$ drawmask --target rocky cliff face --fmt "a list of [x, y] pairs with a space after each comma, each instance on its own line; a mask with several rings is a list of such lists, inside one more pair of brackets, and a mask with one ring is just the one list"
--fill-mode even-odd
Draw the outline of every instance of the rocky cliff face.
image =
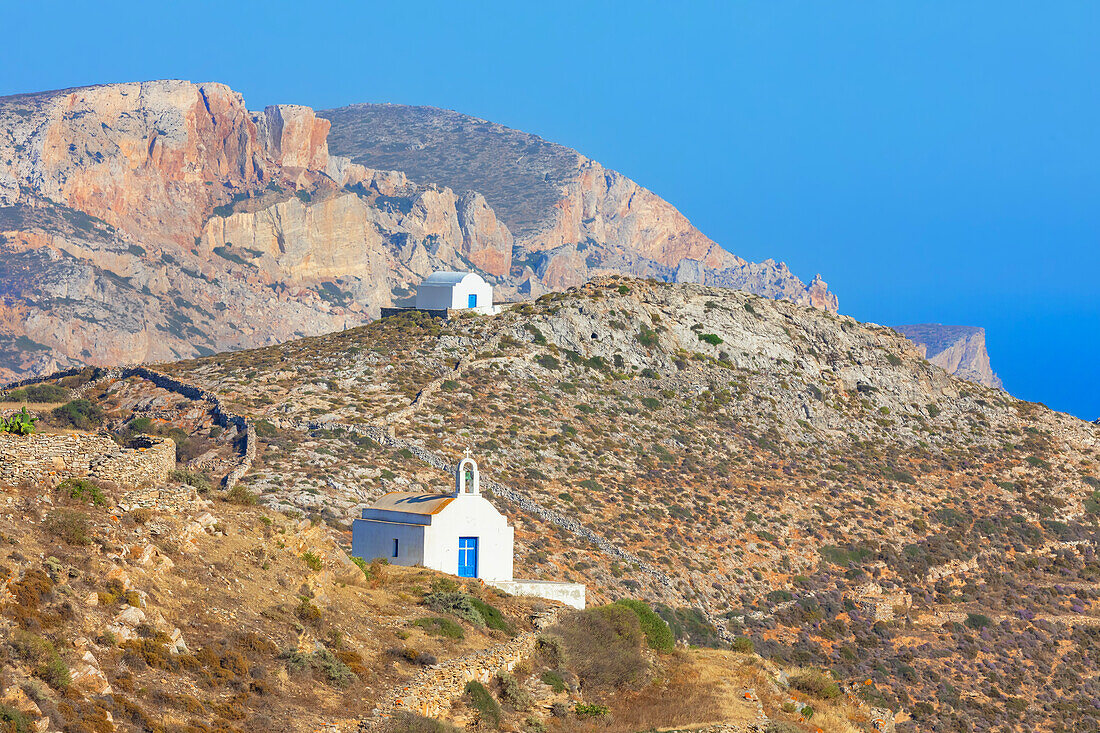
[[939, 324], [917, 324], [913, 325], [895, 326], [897, 330], [924, 350], [926, 358], [932, 363], [959, 377], [981, 385], [998, 388], [1003, 387], [1000, 378], [992, 371], [983, 328], [963, 326], [947, 326]]
[[808, 287], [779, 262], [750, 263], [726, 251], [699, 231], [673, 206], [635, 182], [570, 149], [528, 134], [447, 110], [396, 105], [355, 105], [319, 113], [333, 123], [330, 141], [334, 151], [368, 167], [404, 170], [413, 180], [480, 191], [516, 237], [513, 273], [530, 290], [572, 287], [600, 274], [623, 273], [674, 282], [693, 282], [742, 289], [836, 312], [838, 301], [819, 277]]
[[[270, 343], [359, 324], [377, 315], [379, 308], [406, 300], [422, 277], [437, 269], [478, 269], [495, 285], [500, 298], [522, 297], [577, 284], [598, 273], [622, 272], [668, 280], [716, 283], [835, 310], [836, 300], [819, 279], [807, 288], [779, 263], [749, 263], [720, 249], [667, 203], [624, 177], [557, 145], [526, 142], [531, 154], [552, 162], [541, 182], [510, 178], [510, 169], [497, 165], [490, 195], [471, 185], [446, 186], [446, 180], [365, 166], [329, 152], [331, 122], [304, 106], [280, 105], [249, 112], [241, 95], [223, 85], [169, 80], [80, 88], [0, 98], [0, 272], [0, 381], [82, 363], [102, 364], [179, 358]], [[475, 159], [486, 143], [468, 140], [469, 150], [438, 149], [457, 166], [482, 171]], [[493, 125], [487, 139], [525, 140], [531, 137]], [[489, 196], [502, 201], [507, 214], [499, 217]], [[344, 148], [350, 139], [345, 125], [336, 136]], [[496, 184], [513, 186], [509, 199]]]

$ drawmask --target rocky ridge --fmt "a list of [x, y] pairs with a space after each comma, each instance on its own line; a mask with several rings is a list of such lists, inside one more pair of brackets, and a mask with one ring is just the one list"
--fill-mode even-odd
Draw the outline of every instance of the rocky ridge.
[[241, 95], [222, 84], [170, 80], [97, 86], [4, 97], [0, 108], [0, 380], [87, 364], [138, 363], [207, 354], [339, 330], [376, 318], [381, 307], [406, 301], [421, 278], [438, 269], [476, 269], [493, 282], [501, 299], [531, 296], [601, 271], [632, 271], [666, 279], [699, 279], [712, 270], [722, 283], [835, 309], [835, 300], [819, 280], [806, 289], [781, 265], [747, 263], [725, 252], [693, 229], [671, 205], [591, 160], [549, 209], [563, 213], [553, 231], [519, 240], [481, 192], [408, 177], [402, 172], [366, 167], [329, 152], [330, 121], [299, 105], [277, 105], [249, 112]]

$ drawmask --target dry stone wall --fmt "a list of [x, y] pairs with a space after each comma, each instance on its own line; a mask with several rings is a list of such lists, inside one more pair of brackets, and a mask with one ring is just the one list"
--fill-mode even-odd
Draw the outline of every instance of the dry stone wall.
[[26, 481], [37, 482], [51, 478], [86, 477], [128, 488], [164, 483], [175, 466], [175, 444], [168, 438], [149, 438], [141, 448], [122, 448], [107, 436], [98, 434], [38, 434], [27, 436], [0, 434], [0, 481], [13, 484]]
[[[105, 382], [136, 376], [150, 381], [159, 387], [196, 401], [205, 401], [211, 405], [211, 413], [217, 423], [223, 427], [234, 427], [244, 435], [241, 456], [237, 464], [223, 479], [224, 488], [231, 489], [251, 467], [256, 455], [257, 437], [254, 426], [244, 417], [226, 409], [219, 397], [215, 394], [142, 366], [129, 367], [115, 367], [97, 370], [92, 380], [73, 390], [73, 398], [79, 397], [92, 388]], [[5, 391], [28, 385], [54, 380], [80, 373], [83, 369], [72, 369], [44, 376], [25, 380], [3, 386]]]
[[553, 624], [557, 618], [557, 611], [551, 611], [536, 620], [536, 631], [524, 633], [505, 643], [428, 668], [408, 683], [392, 691], [379, 702], [370, 719], [363, 721], [361, 731], [375, 730], [383, 720], [400, 711], [406, 711], [429, 717], [438, 717], [450, 708], [452, 701], [464, 694], [466, 684], [471, 681], [489, 683], [497, 673], [510, 671], [521, 661], [532, 656], [540, 630]]

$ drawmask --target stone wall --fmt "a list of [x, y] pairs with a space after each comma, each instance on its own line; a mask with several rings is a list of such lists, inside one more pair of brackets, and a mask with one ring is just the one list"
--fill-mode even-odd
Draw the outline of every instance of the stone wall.
[[550, 626], [557, 620], [557, 611], [552, 611], [535, 620], [536, 631], [523, 633], [506, 643], [428, 668], [408, 683], [393, 691], [380, 700], [370, 719], [365, 720], [361, 730], [372, 730], [383, 720], [396, 712], [406, 711], [429, 717], [437, 717], [449, 709], [453, 700], [463, 695], [467, 683], [474, 680], [488, 684], [496, 674], [512, 670], [517, 663], [533, 655], [540, 630]]
[[[223, 480], [224, 489], [231, 489], [251, 467], [255, 457], [257, 446], [257, 437], [254, 426], [244, 417], [226, 409], [217, 395], [159, 372], [141, 366], [131, 367], [116, 367], [96, 370], [93, 379], [72, 391], [74, 400], [101, 383], [135, 376], [151, 381], [159, 387], [196, 401], [205, 401], [211, 405], [211, 411], [216, 423], [223, 427], [233, 426], [244, 435], [240, 461]], [[5, 385], [3, 389], [5, 391], [28, 385], [57, 379], [78, 374], [84, 368], [77, 368]]]
[[122, 448], [107, 436], [99, 434], [38, 434], [27, 436], [0, 434], [0, 482], [15, 484], [26, 481], [37, 482], [51, 478], [84, 477], [115, 484], [123, 488], [133, 488], [164, 483], [170, 471], [175, 468], [175, 444], [168, 438], [149, 438], [143, 441], [146, 445], [136, 448]]

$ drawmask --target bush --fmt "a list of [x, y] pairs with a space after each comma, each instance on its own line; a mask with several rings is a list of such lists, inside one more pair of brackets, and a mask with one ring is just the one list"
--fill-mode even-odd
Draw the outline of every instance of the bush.
[[993, 622], [988, 616], [981, 614], [969, 613], [964, 622], [966, 626], [976, 630], [991, 626]]
[[559, 672], [548, 670], [541, 675], [541, 681], [552, 689], [556, 693], [561, 693], [566, 692], [567, 688], [563, 676]]
[[501, 708], [483, 684], [475, 680], [467, 683], [464, 693], [467, 703], [477, 712], [481, 722], [489, 725], [494, 728], [499, 728], [501, 717]]
[[669, 626], [649, 605], [640, 600], [622, 599], [613, 604], [628, 608], [637, 615], [641, 629], [650, 648], [660, 652], [671, 652], [675, 646], [675, 639]]
[[486, 626], [491, 629], [503, 631], [509, 634], [514, 634], [514, 629], [504, 618], [499, 609], [475, 597], [470, 597], [471, 602], [484, 620]]
[[645, 407], [649, 410], [655, 410], [660, 408], [661, 404], [660, 400], [656, 398], [652, 397], [643, 397], [640, 401], [644, 407]]
[[464, 639], [464, 632], [461, 626], [450, 619], [439, 617], [425, 617], [412, 622], [414, 626], [421, 628], [427, 633], [453, 639]]
[[311, 570], [320, 571], [323, 566], [323, 561], [319, 556], [311, 551], [306, 551], [301, 557], [301, 558]]
[[501, 699], [508, 705], [515, 710], [519, 711], [526, 710], [532, 703], [531, 697], [522, 689], [517, 679], [512, 673], [502, 672], [497, 675], [497, 679], [500, 689]]
[[331, 684], [338, 687], [346, 687], [356, 680], [356, 676], [347, 665], [326, 648], [321, 647], [312, 653], [310, 660], [312, 666]]
[[457, 591], [452, 592], [440, 591], [435, 591], [425, 596], [423, 603], [429, 608], [440, 613], [448, 613], [467, 621], [477, 626], [485, 626], [485, 620], [472, 602], [472, 598], [468, 594]]
[[24, 714], [13, 708], [0, 704], [0, 722], [1, 726], [6, 733], [30, 733], [35, 730], [30, 721]]
[[585, 719], [593, 719], [604, 718], [610, 714], [610, 709], [606, 706], [595, 704], [591, 704], [577, 703], [574, 709], [575, 714], [580, 718]]
[[443, 722], [406, 712], [399, 712], [382, 727], [382, 733], [460, 733], [460, 729]]
[[54, 403], [67, 402], [71, 396], [69, 390], [55, 384], [34, 384], [12, 391], [5, 396], [7, 400], [13, 402], [46, 403]]
[[754, 649], [754, 645], [752, 641], [745, 637], [739, 637], [733, 641], [732, 647], [733, 651], [741, 653], [753, 653]]
[[698, 335], [698, 339], [711, 345], [716, 346], [724, 342], [722, 338], [715, 334], [711, 333], [702, 333]]
[[566, 663], [578, 676], [584, 686], [614, 689], [624, 688], [641, 681], [649, 669], [641, 650], [645, 639], [637, 614], [629, 607], [609, 605], [568, 614], [555, 628], [555, 634], [562, 639]]
[[299, 603], [295, 610], [296, 616], [304, 622], [315, 625], [319, 624], [321, 617], [321, 612], [319, 608], [311, 603], [309, 599], [304, 596], [300, 598]]
[[831, 675], [827, 671], [816, 669], [808, 669], [799, 672], [789, 677], [789, 682], [791, 687], [818, 698], [826, 700], [839, 697], [841, 693], [838, 685]]
[[79, 478], [69, 478], [62, 482], [59, 487], [60, 491], [67, 492], [69, 498], [80, 501], [89, 501], [96, 506], [102, 506], [106, 504], [106, 499], [99, 485], [87, 479]]
[[58, 538], [71, 545], [84, 546], [90, 544], [91, 540], [89, 533], [89, 523], [87, 517], [82, 512], [61, 509], [51, 513], [46, 522], [46, 528], [54, 537]]
[[169, 474], [170, 479], [179, 483], [191, 486], [196, 489], [199, 493], [204, 493], [210, 490], [213, 486], [211, 480], [204, 474], [182, 469], [174, 469]]
[[102, 409], [85, 398], [81, 398], [69, 402], [54, 409], [51, 413], [53, 420], [61, 426], [70, 426], [82, 430], [87, 430], [102, 424], [104, 417]]
[[238, 483], [226, 492], [223, 498], [227, 502], [243, 506], [251, 506], [256, 504], [257, 500], [257, 495]]

